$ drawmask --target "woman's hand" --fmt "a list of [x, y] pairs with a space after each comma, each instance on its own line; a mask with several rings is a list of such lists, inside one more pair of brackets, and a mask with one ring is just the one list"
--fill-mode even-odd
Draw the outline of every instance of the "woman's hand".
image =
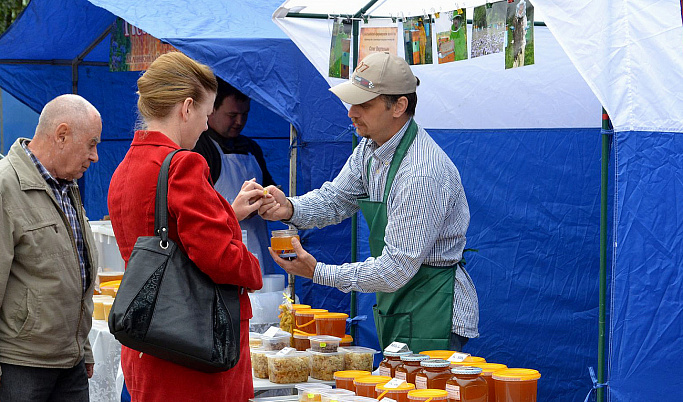
[[259, 213], [263, 219], [274, 221], [281, 220], [289, 220], [293, 214], [293, 208], [291, 203], [280, 189], [274, 186], [269, 186], [265, 189], [272, 198], [265, 200], [259, 209]]
[[239, 221], [241, 221], [254, 215], [262, 205], [264, 201], [273, 197], [266, 192], [262, 186], [255, 181], [255, 179], [252, 179], [244, 182], [240, 191], [235, 198], [232, 204], [232, 207]]

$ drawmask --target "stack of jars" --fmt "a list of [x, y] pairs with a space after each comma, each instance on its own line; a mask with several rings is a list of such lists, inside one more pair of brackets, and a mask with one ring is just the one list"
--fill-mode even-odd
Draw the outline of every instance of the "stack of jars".
[[311, 355], [311, 367], [310, 374], [312, 378], [331, 382], [334, 378], [334, 373], [340, 371], [344, 371], [344, 362], [343, 353], [338, 350], [341, 338], [326, 335], [309, 336], [310, 348], [308, 351]]

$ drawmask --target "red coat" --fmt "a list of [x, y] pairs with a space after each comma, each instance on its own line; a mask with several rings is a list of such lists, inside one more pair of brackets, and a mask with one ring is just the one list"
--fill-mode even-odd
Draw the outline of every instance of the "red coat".
[[[184, 151], [175, 155], [170, 166], [168, 196], [169, 222], [169, 235], [199, 268], [218, 283], [234, 284], [255, 290], [263, 287], [259, 263], [242, 242], [241, 229], [231, 205], [209, 185], [209, 168], [204, 158], [197, 153]], [[248, 295], [245, 291], [240, 297], [241, 309], [241, 356], [237, 366], [227, 372], [208, 374], [193, 370], [123, 347], [121, 362], [125, 380], [133, 401], [151, 402], [182, 401], [245, 401], [253, 396], [253, 390], [248, 338], [248, 320], [253, 316]], [[125, 157], [114, 173], [109, 187], [108, 206], [116, 239], [123, 258], [127, 263], [137, 238], [153, 235], [155, 191], [160, 167], [167, 154], [180, 147], [160, 132], [137, 131]]]

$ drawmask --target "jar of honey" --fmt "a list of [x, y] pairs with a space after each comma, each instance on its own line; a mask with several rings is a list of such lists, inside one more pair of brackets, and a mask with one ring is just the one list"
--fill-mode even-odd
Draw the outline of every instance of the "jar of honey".
[[420, 362], [422, 368], [416, 373], [415, 384], [417, 389], [441, 389], [445, 390], [446, 382], [451, 378], [452, 374], [450, 370], [450, 361], [439, 359], [428, 359]]
[[291, 243], [293, 238], [300, 240], [297, 229], [286, 229], [282, 230], [273, 230], [271, 240], [271, 247], [275, 253], [282, 258], [286, 259], [291, 260], [296, 258], [296, 254]]
[[335, 380], [336, 388], [345, 389], [355, 392], [356, 388], [353, 381], [357, 378], [371, 376], [371, 372], [362, 370], [345, 370], [335, 372], [333, 376]]
[[415, 384], [415, 377], [417, 373], [421, 368], [420, 362], [429, 359], [429, 356], [421, 354], [409, 354], [400, 357], [401, 363], [396, 367], [395, 372], [394, 378], [401, 379], [411, 384]]
[[486, 381], [481, 375], [483, 369], [476, 367], [460, 366], [455, 368], [451, 369], [453, 376], [446, 382], [446, 390], [448, 394], [448, 402], [488, 402], [488, 386]]
[[511, 368], [497, 371], [493, 373], [492, 377], [495, 383], [495, 390], [496, 402], [536, 402], [537, 398], [537, 382], [541, 375], [537, 370], [521, 368]]
[[346, 330], [346, 319], [348, 318], [348, 314], [342, 313], [329, 313], [314, 314], [314, 317], [316, 325], [316, 331], [317, 335], [328, 335], [336, 337], [340, 339], [344, 337]]
[[486, 363], [486, 361], [484, 358], [476, 356], [467, 356], [463, 361], [459, 362], [451, 362], [451, 366], [453, 367], [460, 366], [470, 366], [474, 363], [478, 364], [482, 363]]
[[384, 398], [390, 398], [398, 402], [408, 402], [408, 392], [415, 389], [415, 385], [404, 382], [399, 385], [399, 386], [391, 388], [385, 387], [389, 384], [380, 384], [375, 387], [377, 400], [380, 400]]
[[379, 371], [380, 375], [387, 376], [393, 378], [395, 375], [395, 370], [397, 366], [401, 364], [401, 357], [412, 353], [411, 351], [401, 352], [390, 352], [384, 351], [384, 359], [380, 362], [379, 367]]
[[349, 334], [345, 334], [345, 335], [342, 339], [339, 346], [341, 347], [352, 346], [353, 342], [353, 337]]
[[378, 376], [370, 375], [372, 376], [358, 377], [354, 380], [354, 384], [356, 388], [356, 395], [374, 398], [375, 396], [375, 390], [376, 386], [381, 384], [385, 384], [391, 380], [391, 377], [385, 376]]
[[447, 402], [447, 393], [445, 390], [425, 389], [417, 389], [408, 392], [408, 402], [418, 402], [416, 401], [424, 402], [428, 401], [433, 402]]
[[310, 348], [310, 343], [309, 336], [315, 336], [315, 334], [305, 332], [295, 329], [293, 334], [292, 343], [292, 347], [300, 351], [304, 351]]
[[295, 322], [295, 328], [304, 332], [315, 334], [316, 331], [314, 315], [317, 314], [327, 313], [329, 311], [325, 309], [299, 309], [294, 312]]
[[503, 364], [491, 363], [469, 363], [473, 367], [478, 367], [482, 369], [482, 378], [484, 378], [488, 385], [488, 402], [495, 402], [495, 382], [492, 377], [492, 374], [500, 370], [507, 369], [507, 366]]

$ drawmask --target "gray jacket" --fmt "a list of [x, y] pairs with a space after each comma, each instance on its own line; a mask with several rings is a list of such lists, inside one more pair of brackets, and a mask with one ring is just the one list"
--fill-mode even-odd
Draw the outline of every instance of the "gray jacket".
[[20, 144], [25, 138], [19, 138], [12, 146], [7, 156], [0, 161], [0, 362], [18, 365], [51, 368], [69, 368], [75, 366], [84, 356], [86, 363], [94, 363], [88, 337], [92, 322], [93, 303], [92, 298], [96, 274], [93, 268], [97, 266], [97, 253], [93, 236], [76, 186], [69, 191], [80, 222], [90, 265], [91, 284], [83, 296], [79, 262], [74, 238], [66, 216], [59, 207], [52, 191]]

